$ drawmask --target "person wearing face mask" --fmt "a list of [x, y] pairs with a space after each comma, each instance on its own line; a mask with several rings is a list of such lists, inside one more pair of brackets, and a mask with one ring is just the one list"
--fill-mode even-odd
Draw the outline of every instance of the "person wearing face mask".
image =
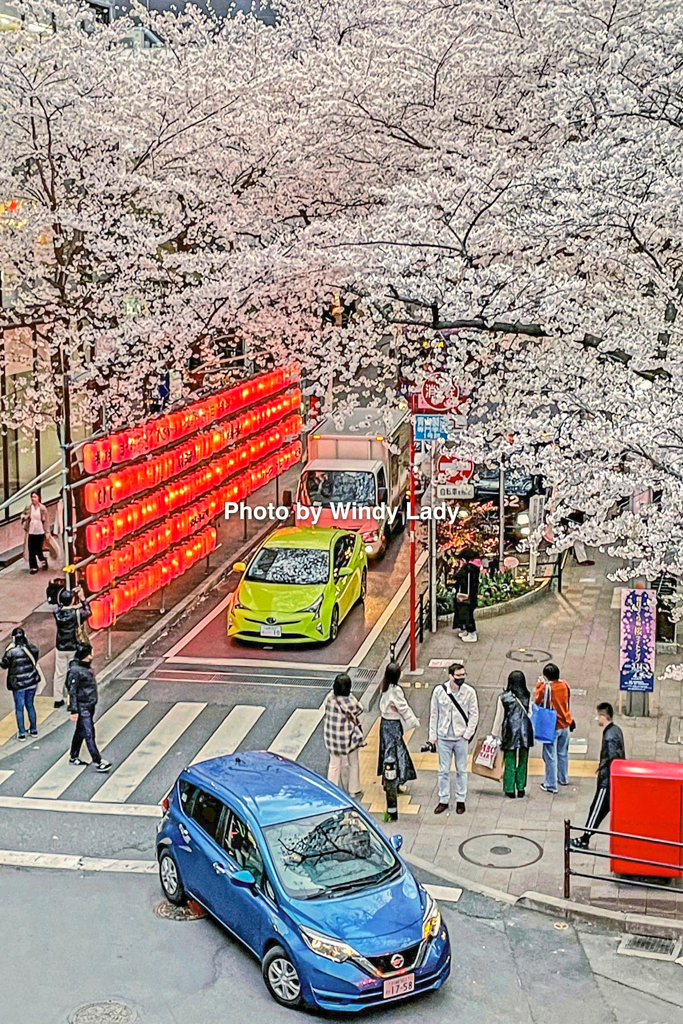
[[90, 643], [78, 643], [73, 660], [69, 667], [66, 680], [66, 686], [69, 696], [68, 708], [71, 720], [77, 723], [71, 745], [69, 764], [79, 766], [88, 764], [79, 757], [84, 740], [98, 772], [107, 772], [113, 766], [102, 757], [96, 745], [94, 714], [98, 698], [96, 681], [91, 665], [93, 653]]
[[427, 749], [438, 752], [438, 790], [439, 802], [434, 810], [434, 814], [440, 814], [448, 809], [450, 802], [450, 777], [453, 759], [456, 767], [456, 781], [455, 785], [456, 813], [465, 814], [468, 782], [467, 760], [468, 756], [468, 745], [475, 735], [479, 718], [479, 711], [476, 691], [467, 683], [464, 665], [453, 663], [448, 670], [448, 680], [434, 688], [431, 699]]
[[[588, 813], [585, 828], [589, 830], [598, 829], [601, 823], [610, 813], [610, 805], [611, 765], [614, 760], [620, 760], [626, 758], [624, 737], [621, 728], [613, 722], [614, 714], [613, 706], [608, 702], [602, 702], [597, 705], [597, 721], [603, 730], [599, 764], [596, 771], [597, 777], [596, 791]], [[583, 835], [572, 841], [572, 847], [579, 849], [587, 849], [593, 833], [586, 830]]]

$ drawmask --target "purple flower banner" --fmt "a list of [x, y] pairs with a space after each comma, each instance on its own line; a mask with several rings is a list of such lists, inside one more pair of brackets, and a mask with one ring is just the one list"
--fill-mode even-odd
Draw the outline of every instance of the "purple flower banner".
[[620, 678], [619, 687], [621, 691], [636, 692], [650, 692], [654, 691], [656, 622], [656, 594], [655, 590], [635, 589], [631, 590], [624, 588], [621, 595], [620, 642]]

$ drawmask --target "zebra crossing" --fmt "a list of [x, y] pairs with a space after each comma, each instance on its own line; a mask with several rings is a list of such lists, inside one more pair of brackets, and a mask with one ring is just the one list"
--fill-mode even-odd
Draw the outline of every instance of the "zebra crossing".
[[[22, 793], [13, 769], [0, 774], [0, 806], [30, 806], [40, 809], [50, 807], [96, 813], [104, 806], [121, 805], [121, 813], [125, 813], [125, 805], [141, 807], [135, 793], [143, 787], [147, 800], [141, 804], [150, 806], [163, 798], [173, 780], [185, 765], [232, 753], [244, 746], [268, 750], [295, 760], [301, 756], [321, 725], [324, 714], [323, 706], [286, 708], [284, 723], [277, 707], [268, 710], [263, 704], [236, 703], [216, 720], [216, 708], [203, 701], [177, 701], [171, 705], [137, 699], [137, 688], [132, 688], [96, 720], [97, 745], [102, 752], [115, 748], [106, 756], [115, 762], [110, 774], [98, 776], [87, 766], [70, 765], [68, 749], [49, 765], [35, 765], [40, 773]], [[61, 749], [64, 750], [64, 730], [60, 729]], [[25, 772], [26, 759], [20, 768]]]

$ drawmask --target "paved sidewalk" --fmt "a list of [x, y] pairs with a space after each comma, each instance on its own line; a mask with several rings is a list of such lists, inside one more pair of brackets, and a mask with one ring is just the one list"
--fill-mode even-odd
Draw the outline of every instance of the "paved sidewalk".
[[[447, 868], [459, 876], [518, 895], [530, 890], [561, 897], [563, 884], [563, 819], [583, 825], [595, 788], [595, 772], [602, 733], [595, 720], [595, 704], [606, 699], [618, 707], [617, 672], [619, 632], [618, 606], [613, 607], [614, 584], [605, 577], [611, 561], [594, 551], [595, 566], [567, 565], [562, 596], [553, 592], [536, 603], [510, 614], [480, 622], [478, 644], [463, 644], [445, 621], [436, 634], [427, 636], [418, 654], [419, 674], [403, 674], [407, 697], [422, 723], [408, 741], [419, 775], [399, 802], [399, 823], [388, 828], [403, 833], [406, 851]], [[428, 706], [433, 686], [446, 678], [445, 668], [428, 666], [433, 659], [462, 660], [480, 698], [480, 736], [492, 726], [496, 699], [513, 668], [524, 670], [531, 691], [545, 662], [555, 660], [572, 689], [572, 710], [577, 723], [570, 747], [570, 786], [553, 796], [538, 789], [544, 773], [540, 745], [532, 750], [527, 795], [523, 801], [507, 799], [497, 783], [471, 775], [466, 815], [447, 812], [436, 818], [432, 812], [437, 803], [436, 755], [418, 753], [427, 736]], [[617, 716], [624, 733], [629, 758], [678, 762], [683, 760], [683, 746], [665, 743], [667, 720], [683, 713], [683, 683], [657, 680], [649, 719]], [[615, 883], [572, 879], [572, 899], [614, 909], [683, 916], [683, 879], [673, 883], [669, 893], [636, 889]], [[378, 721], [361, 755], [364, 804], [379, 815], [384, 807], [384, 795], [376, 777]], [[609, 861], [593, 857], [571, 857], [574, 869], [609, 875]], [[672, 655], [658, 657], [658, 676], [667, 663], [683, 660]]]

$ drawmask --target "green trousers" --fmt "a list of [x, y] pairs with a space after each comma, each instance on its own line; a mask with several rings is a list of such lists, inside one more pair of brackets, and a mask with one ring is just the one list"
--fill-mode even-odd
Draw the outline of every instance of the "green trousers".
[[518, 792], [526, 788], [527, 779], [528, 757], [528, 749], [522, 748], [504, 751], [504, 768], [503, 787], [505, 793], [511, 793]]

